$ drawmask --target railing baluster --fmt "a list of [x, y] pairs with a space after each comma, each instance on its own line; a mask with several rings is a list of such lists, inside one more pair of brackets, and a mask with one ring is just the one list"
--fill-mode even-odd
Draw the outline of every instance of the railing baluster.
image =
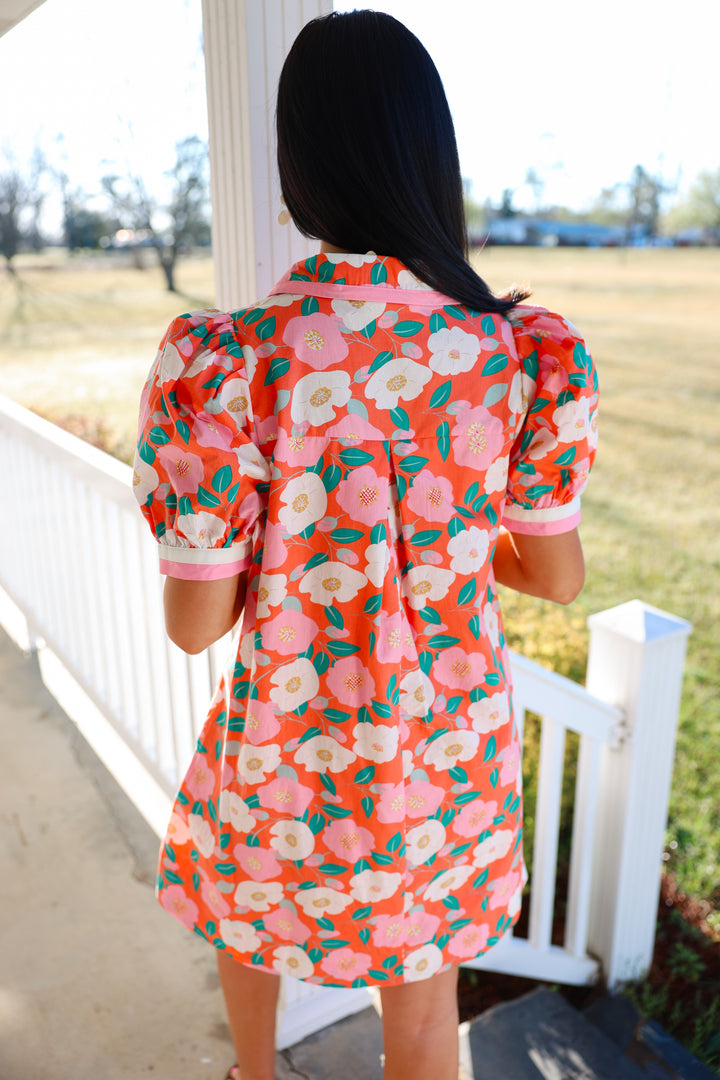
[[542, 726], [535, 819], [535, 831], [528, 940], [534, 948], [544, 950], [550, 945], [554, 899], [565, 739], [565, 728], [550, 718], [544, 718]]
[[575, 957], [586, 955], [593, 860], [593, 851], [599, 784], [601, 744], [587, 736], [581, 736], [576, 781], [565, 938], [565, 946]]

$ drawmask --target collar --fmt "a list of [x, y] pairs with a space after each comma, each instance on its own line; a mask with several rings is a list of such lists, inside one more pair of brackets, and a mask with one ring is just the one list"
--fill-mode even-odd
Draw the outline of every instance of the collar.
[[271, 290], [270, 295], [284, 294], [305, 295], [326, 298], [339, 298], [420, 305], [430, 309], [456, 303], [453, 299], [430, 288], [418, 279], [397, 258], [369, 253], [363, 254], [339, 253], [320, 253], [293, 265], [286, 275]]

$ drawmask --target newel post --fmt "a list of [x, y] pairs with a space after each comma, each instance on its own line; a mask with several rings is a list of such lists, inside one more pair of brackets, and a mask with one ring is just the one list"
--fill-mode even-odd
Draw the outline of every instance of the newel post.
[[610, 990], [622, 982], [642, 977], [649, 969], [653, 951], [665, 829], [667, 817], [686, 644], [692, 625], [684, 620], [635, 600], [589, 617], [590, 647], [586, 685], [591, 694], [624, 710], [626, 727], [619, 747], [604, 747], [601, 761], [588, 936], [588, 949], [599, 957]]

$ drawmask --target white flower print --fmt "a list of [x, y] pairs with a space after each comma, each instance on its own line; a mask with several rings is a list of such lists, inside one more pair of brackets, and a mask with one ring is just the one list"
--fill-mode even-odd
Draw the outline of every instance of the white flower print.
[[507, 487], [507, 481], [509, 464], [509, 460], [507, 456], [503, 456], [497, 458], [489, 468], [485, 475], [485, 491], [490, 494], [499, 491], [505, 491]]
[[[234, 422], [237, 429], [241, 430], [245, 425], [248, 419], [252, 421], [253, 417], [249, 393], [249, 388], [246, 380], [236, 377], [225, 379], [221, 387], [220, 392], [215, 400], [219, 407], [218, 411], [224, 411]], [[206, 411], [210, 411], [206, 406]]]
[[536, 386], [536, 382], [523, 371], [517, 371], [513, 377], [508, 396], [508, 406], [515, 413], [523, 415], [527, 412], [530, 400], [534, 399]]
[[381, 316], [387, 306], [383, 303], [360, 300], [349, 300], [337, 299], [332, 301], [331, 306], [333, 310], [342, 320], [346, 328], [352, 331], [358, 331], [363, 329], [371, 322]]
[[356, 754], [352, 751], [345, 748], [335, 739], [330, 736], [318, 735], [309, 739], [298, 748], [294, 755], [294, 760], [305, 767], [308, 772], [317, 772], [322, 773], [343, 771], [349, 764], [356, 760]]
[[251, 831], [256, 824], [256, 820], [242, 797], [226, 789], [221, 792], [219, 803], [219, 816], [221, 822], [230, 823], [235, 831], [242, 833]]
[[359, 268], [364, 264], [374, 262], [378, 259], [376, 253], [372, 252], [362, 254], [356, 253], [334, 252], [324, 254], [324, 258], [329, 262], [336, 265], [341, 263], [345, 263], [355, 268]]
[[219, 933], [224, 943], [240, 953], [252, 953], [261, 945], [261, 941], [252, 925], [238, 920], [226, 918], [221, 920], [219, 924]]
[[432, 765], [438, 771], [449, 769], [463, 761], [471, 760], [477, 752], [479, 741], [479, 736], [475, 731], [461, 730], [448, 732], [433, 740], [424, 751], [423, 758], [424, 763]]
[[245, 364], [248, 382], [252, 382], [257, 367], [258, 359], [254, 349], [249, 345], [243, 345], [241, 350]]
[[500, 829], [479, 843], [473, 850], [473, 864], [477, 867], [482, 869], [492, 862], [505, 857], [511, 848], [513, 841], [513, 831]]
[[312, 524], [318, 521], [325, 515], [327, 507], [327, 493], [321, 478], [315, 472], [304, 472], [303, 474], [290, 480], [279, 496], [284, 505], [277, 515], [281, 522], [290, 534], [298, 534]]
[[273, 951], [273, 967], [280, 975], [287, 975], [299, 979], [308, 979], [313, 973], [315, 967], [305, 951], [296, 945], [280, 946]]
[[332, 421], [335, 417], [335, 407], [346, 405], [351, 396], [350, 375], [347, 371], [333, 370], [312, 372], [300, 378], [294, 388], [291, 407], [291, 416], [294, 423], [299, 424], [306, 421], [315, 426]]
[[432, 291], [432, 286], [422, 281], [418, 278], [410, 271], [406, 269], [402, 269], [398, 274], [397, 279], [399, 288], [405, 290], [421, 290]]
[[437, 973], [443, 963], [443, 953], [435, 944], [427, 944], [409, 953], [405, 958], [403, 964], [405, 982], [421, 981], [428, 978]]
[[333, 888], [319, 886], [311, 889], [302, 889], [294, 894], [295, 903], [303, 909], [305, 915], [319, 919], [327, 915], [336, 915], [340, 913], [349, 905], [353, 903], [353, 897]]
[[456, 891], [477, 871], [473, 865], [461, 865], [445, 871], [427, 885], [423, 892], [423, 898], [430, 902], [436, 902], [441, 901]]
[[420, 394], [425, 385], [432, 377], [430, 370], [406, 357], [402, 356], [390, 360], [375, 372], [366, 384], [365, 392], [367, 396], [375, 400], [378, 408], [389, 409], [397, 408], [400, 398], [406, 401], [412, 400]]
[[177, 533], [182, 533], [194, 548], [212, 548], [218, 540], [222, 538], [226, 529], [226, 524], [221, 518], [205, 511], [195, 513], [180, 515], [176, 518], [175, 529]]
[[497, 693], [468, 705], [468, 714], [472, 722], [472, 729], [481, 734], [487, 734], [497, 729], [507, 722], [509, 718], [509, 709], [507, 697], [504, 693]]
[[549, 429], [540, 427], [533, 436], [529, 446], [525, 452], [529, 460], [538, 460], [543, 458], [547, 454], [551, 453], [558, 446], [558, 440]]
[[590, 403], [588, 399], [584, 397], [576, 401], [570, 401], [556, 409], [553, 413], [553, 420], [556, 425], [558, 441], [562, 443], [578, 442], [587, 437], [590, 429], [590, 419], [589, 415]]
[[283, 896], [283, 885], [279, 882], [265, 882], [243, 881], [237, 887], [234, 894], [235, 903], [239, 906], [249, 908], [254, 911], [268, 912], [271, 907], [277, 906]]
[[289, 307], [294, 301], [302, 298], [300, 294], [283, 293], [281, 294], [274, 294], [256, 303], [255, 307], [265, 310], [271, 307]]
[[402, 877], [399, 873], [383, 871], [364, 870], [350, 878], [351, 895], [355, 901], [363, 905], [384, 900], [394, 895], [400, 887], [402, 882]]
[[444, 328], [430, 335], [427, 342], [431, 355], [428, 366], [439, 375], [452, 375], [469, 371], [475, 366], [480, 349], [480, 342], [476, 335], [466, 333], [457, 326], [450, 328]]
[[280, 821], [273, 825], [270, 830], [272, 837], [269, 844], [282, 858], [293, 860], [303, 860], [314, 851], [314, 835], [308, 826], [302, 822], [293, 820], [294, 821]]
[[435, 693], [433, 685], [429, 678], [419, 669], [405, 676], [399, 684], [400, 696], [400, 706], [404, 711], [412, 716], [422, 717], [426, 716], [435, 699]]
[[188, 824], [191, 837], [193, 844], [204, 858], [208, 858], [213, 854], [215, 847], [215, 838], [210, 823], [204, 819], [201, 815], [191, 813], [188, 818]]
[[237, 774], [241, 782], [248, 784], [255, 785], [265, 782], [266, 778], [266, 772], [274, 772], [280, 762], [280, 747], [274, 743], [261, 746], [247, 744], [242, 746], [237, 761]]
[[299, 592], [309, 593], [313, 603], [329, 606], [333, 604], [342, 604], [354, 598], [367, 582], [367, 576], [340, 562], [328, 561], [309, 570], [303, 577], [299, 584]]
[[275, 607], [280, 605], [287, 594], [287, 577], [283, 574], [269, 574], [261, 573], [259, 581], [257, 596], [257, 618], [270, 618], [270, 607]]
[[399, 732], [397, 728], [382, 724], [360, 723], [353, 728], [353, 736], [355, 740], [353, 750], [358, 756], [376, 763], [388, 762], [396, 756], [399, 738]]
[[[242, 636], [240, 644], [239, 657], [241, 662], [245, 668], [250, 671], [253, 659], [255, 631], [252, 630]], [[269, 615], [269, 611], [265, 614]]]
[[446, 595], [455, 579], [455, 575], [453, 571], [430, 565], [422, 565], [411, 568], [403, 580], [403, 591], [411, 607], [416, 611], [424, 608], [428, 600], [435, 601], [441, 599]]
[[156, 489], [159, 483], [159, 478], [155, 469], [141, 458], [138, 452], [135, 457], [133, 469], [133, 482], [134, 494], [140, 505], [144, 505], [149, 494]]
[[390, 556], [387, 542], [383, 541], [379, 543], [369, 545], [365, 550], [365, 557], [367, 561], [365, 572], [371, 583], [378, 589], [382, 586], [389, 563]]
[[496, 649], [499, 645], [499, 624], [498, 613], [493, 609], [492, 604], [488, 602], [484, 605], [482, 613], [486, 632], [491, 643]]
[[489, 546], [489, 532], [473, 526], [469, 528], [462, 531], [448, 541], [447, 550], [451, 558], [450, 567], [454, 572], [468, 575], [473, 574], [479, 574], [484, 568]]
[[421, 824], [412, 828], [406, 833], [407, 859], [411, 866], [420, 866], [440, 850], [446, 840], [446, 830], [440, 821], [433, 819], [428, 819]]
[[271, 681], [274, 685], [270, 692], [270, 697], [273, 702], [286, 712], [294, 710], [317, 695], [319, 688], [319, 679], [316, 669], [309, 659], [302, 657], [277, 669], [271, 676]]

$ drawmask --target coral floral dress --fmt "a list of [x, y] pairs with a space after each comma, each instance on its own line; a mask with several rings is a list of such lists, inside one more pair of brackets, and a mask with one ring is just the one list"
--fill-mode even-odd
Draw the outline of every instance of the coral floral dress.
[[201, 311], [176, 318], [163, 341], [144, 391], [134, 490], [159, 545], [161, 573], [204, 581], [249, 571], [248, 592], [234, 659], [222, 678], [174, 808], [160, 860], [159, 901], [180, 922], [241, 962], [329, 986], [391, 985], [424, 978], [490, 950], [517, 920], [525, 876], [522, 854], [520, 748], [510, 700], [510, 675], [491, 563], [500, 521], [512, 532], [557, 533], [574, 528], [595, 444], [596, 375], [582, 339], [567, 321], [538, 307], [517, 307], [509, 318], [472, 311], [421, 284], [397, 259], [372, 255], [321, 254], [295, 265], [265, 300], [237, 312]]

